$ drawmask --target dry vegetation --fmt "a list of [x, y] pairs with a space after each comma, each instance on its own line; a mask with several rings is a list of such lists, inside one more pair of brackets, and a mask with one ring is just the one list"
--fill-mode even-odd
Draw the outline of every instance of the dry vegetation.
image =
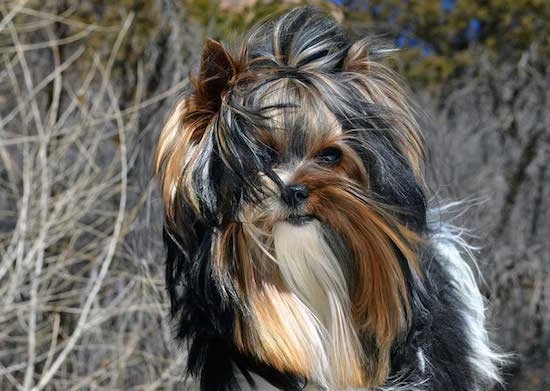
[[[160, 202], [152, 172], [153, 151], [160, 127], [175, 97], [184, 87], [189, 65], [194, 62], [204, 31], [186, 20], [184, 10], [175, 3], [157, 1], [159, 29], [152, 34], [133, 63], [127, 63], [118, 55], [132, 38], [137, 16], [131, 12], [121, 16], [122, 23], [103, 25], [73, 17], [74, 9], [58, 13], [54, 6], [40, 10], [24, 3], [0, 3], [0, 389], [191, 389], [180, 379], [186, 353], [172, 341], [163, 281]], [[519, 352], [518, 375], [512, 379], [510, 389], [541, 390], [550, 385], [549, 368], [544, 366], [550, 357], [550, 185], [548, 167], [550, 153], [547, 63], [534, 45], [516, 64], [495, 64], [483, 55], [471, 68], [471, 72], [453, 84], [438, 98], [420, 93], [422, 106], [431, 118], [426, 128], [433, 155], [435, 192], [450, 198], [479, 197], [486, 199], [462, 217], [481, 237], [481, 268], [485, 275], [485, 294], [490, 298], [496, 339], [505, 349]], [[109, 47], [88, 45], [89, 36], [104, 38]]]
[[495, 341], [506, 350], [517, 354], [516, 361], [508, 370], [510, 374], [510, 390], [547, 390], [550, 386], [550, 128], [550, 82], [548, 63], [541, 55], [540, 47], [532, 45], [517, 62], [495, 63], [482, 53], [470, 72], [447, 87], [450, 92], [437, 102], [426, 97], [423, 106], [431, 110], [432, 121], [426, 125], [426, 137], [431, 145], [434, 191], [445, 198], [458, 199], [476, 199], [460, 221], [472, 229], [475, 237], [471, 240], [481, 248], [478, 255], [480, 267], [485, 280], [483, 285], [484, 293], [488, 297]]
[[[153, 49], [138, 63], [134, 74], [125, 76], [134, 83], [128, 101], [121, 100], [123, 86], [115, 68], [115, 60], [134, 18], [133, 14], [126, 15], [122, 24], [114, 27], [85, 24], [51, 13], [15, 7], [2, 10], [0, 85], [0, 176], [1, 180], [0, 217], [0, 389], [141, 389], [165, 388], [179, 382], [184, 354], [177, 355], [166, 318], [161, 255], [159, 201], [151, 171], [151, 162], [156, 134], [170, 104], [165, 98], [174, 97], [184, 86], [185, 64], [177, 65], [178, 53], [174, 53], [173, 63], [161, 64], [169, 79], [159, 82], [145, 71], [161, 55]], [[116, 37], [109, 52], [103, 53], [86, 48], [79, 37], [91, 32], [107, 34], [116, 31]], [[74, 36], [60, 38], [58, 33], [68, 25], [75, 30]]]

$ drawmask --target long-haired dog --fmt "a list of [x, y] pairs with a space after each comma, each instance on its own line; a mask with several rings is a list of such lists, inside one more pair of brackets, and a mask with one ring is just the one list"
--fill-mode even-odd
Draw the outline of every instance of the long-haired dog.
[[400, 390], [484, 390], [498, 380], [498, 356], [490, 349], [485, 328], [483, 301], [472, 272], [459, 251], [461, 241], [447, 225], [431, 223], [435, 213], [428, 211], [423, 179], [424, 143], [404, 93], [388, 71], [376, 61], [380, 54], [366, 38], [352, 43], [340, 25], [314, 8], [299, 8], [257, 27], [234, 56], [213, 40], [206, 42], [198, 73], [191, 77], [191, 88], [172, 112], [160, 136], [156, 161], [165, 208], [166, 280], [179, 339], [188, 343], [187, 371], [200, 379], [201, 391], [273, 387], [285, 390], [299, 390], [306, 386], [327, 390], [360, 389]]

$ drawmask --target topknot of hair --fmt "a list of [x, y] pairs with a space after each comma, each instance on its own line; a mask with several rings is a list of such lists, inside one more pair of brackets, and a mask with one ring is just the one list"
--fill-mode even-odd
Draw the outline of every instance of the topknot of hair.
[[254, 30], [247, 41], [245, 51], [249, 69], [259, 69], [283, 67], [292, 68], [304, 71], [320, 71], [329, 72], [340, 71], [343, 65], [346, 54], [351, 45], [342, 26], [331, 17], [313, 7], [304, 7], [295, 9], [275, 20], [264, 23]]

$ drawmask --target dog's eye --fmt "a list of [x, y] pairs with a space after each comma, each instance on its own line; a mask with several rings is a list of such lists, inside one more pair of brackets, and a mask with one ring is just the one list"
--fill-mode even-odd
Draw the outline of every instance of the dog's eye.
[[278, 151], [272, 148], [268, 147], [263, 151], [262, 158], [265, 164], [268, 165], [272, 165], [278, 162], [279, 155]]
[[341, 150], [335, 147], [329, 147], [322, 150], [318, 153], [317, 152], [316, 159], [321, 163], [327, 165], [334, 165], [338, 163], [341, 159], [342, 154]]

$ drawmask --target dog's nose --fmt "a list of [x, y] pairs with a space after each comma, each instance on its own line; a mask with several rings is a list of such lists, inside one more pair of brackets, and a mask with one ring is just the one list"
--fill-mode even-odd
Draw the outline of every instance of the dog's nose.
[[295, 207], [299, 206], [308, 198], [309, 194], [309, 189], [305, 185], [299, 184], [293, 184], [286, 186], [282, 195], [283, 200], [291, 207]]

